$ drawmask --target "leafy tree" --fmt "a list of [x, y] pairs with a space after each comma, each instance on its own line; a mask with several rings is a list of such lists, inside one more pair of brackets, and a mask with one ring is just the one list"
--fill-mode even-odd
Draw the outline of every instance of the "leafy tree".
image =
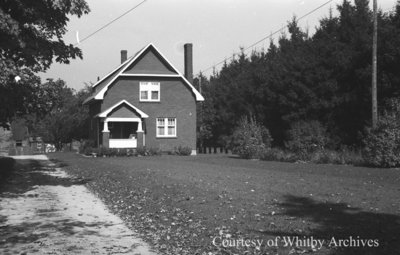
[[31, 136], [41, 136], [45, 142], [54, 143], [59, 150], [63, 143], [69, 143], [74, 139], [79, 140], [88, 138], [88, 132], [89, 116], [87, 107], [82, 105], [83, 101], [90, 95], [90, 88], [87, 86], [83, 89], [77, 92], [66, 86], [66, 83], [60, 79], [55, 81], [50, 78], [46, 83], [36, 86], [34, 91], [37, 96], [31, 101], [34, 107], [33, 111], [21, 115], [16, 119], [23, 119], [29, 130]]
[[197, 146], [201, 148], [205, 146], [209, 145], [212, 137], [212, 129], [215, 118], [215, 112], [213, 98], [210, 94], [209, 86], [210, 86], [208, 79], [204, 75], [200, 74], [198, 78], [194, 79], [194, 84], [196, 88], [200, 90], [206, 99], [204, 102], [198, 103], [197, 108]]
[[49, 68], [54, 58], [56, 62], [65, 63], [69, 63], [70, 58], [82, 57], [82, 53], [80, 49], [72, 45], [66, 45], [62, 39], [63, 36], [66, 32], [66, 26], [69, 19], [69, 15], [75, 15], [79, 17], [84, 14], [86, 14], [90, 11], [87, 3], [83, 0], [58, 0], [54, 1], [42, 0], [29, 1], [31, 0], [2, 0], [0, 4], [0, 36], [2, 39], [0, 42], [0, 58], [4, 64], [4, 60], [11, 60], [14, 67], [18, 68], [27, 67], [35, 71], [43, 71]]
[[74, 119], [73, 126], [71, 124], [71, 139], [79, 140], [84, 139], [88, 139], [89, 135], [88, 133], [89, 127], [90, 122], [89, 111], [88, 107], [83, 105], [83, 103], [91, 94], [91, 87], [86, 86], [74, 94], [74, 100], [72, 104], [70, 104], [70, 108], [69, 112], [72, 114]]
[[[23, 100], [28, 102], [28, 106], [24, 107], [24, 111], [20, 111], [16, 118], [24, 118], [28, 126], [29, 130], [33, 130], [33, 131], [37, 129], [36, 124], [42, 120], [45, 116], [56, 108], [62, 106], [63, 102], [69, 98], [66, 94], [73, 93], [71, 89], [67, 87], [65, 82], [61, 80], [48, 79], [44, 84], [37, 83], [29, 87], [30, 88], [29, 92], [31, 96], [30, 96], [29, 100]], [[24, 91], [27, 92], [26, 88]]]
[[21, 79], [21, 81], [17, 82], [13, 79], [10, 79], [10, 81], [0, 86], [0, 123], [4, 123], [5, 121], [10, 119], [16, 117], [16, 115], [23, 115], [28, 114], [34, 111], [37, 106], [35, 103], [37, 89], [40, 85], [40, 78], [35, 75], [26, 68], [24, 71], [24, 79]]
[[382, 13], [379, 13], [378, 29], [379, 33], [378, 38], [378, 61], [379, 65], [378, 82], [378, 103], [381, 102], [380, 107], [385, 107], [383, 103], [387, 98], [400, 97], [400, 92], [399, 88], [400, 82], [400, 77], [397, 66], [400, 66], [400, 48], [397, 46], [400, 45], [400, 2], [398, 2], [394, 11], [386, 14]]
[[53, 94], [48, 97], [53, 99], [48, 105], [50, 107], [46, 114], [37, 120], [34, 125], [34, 129], [38, 136], [42, 136], [45, 141], [54, 143], [57, 149], [60, 149], [63, 143], [69, 143], [74, 139], [78, 140], [89, 137], [87, 133], [89, 120], [88, 109], [84, 106], [82, 104], [89, 94], [89, 90], [87, 87], [80, 91], [75, 93], [73, 89], [67, 87], [64, 81], [60, 80], [54, 81], [50, 80], [47, 87], [52, 88]]
[[[26, 95], [31, 93], [40, 82], [38, 77], [33, 73], [47, 70], [54, 61], [61, 63], [68, 63], [71, 58], [82, 58], [82, 53], [80, 49], [71, 44], [67, 45], [62, 38], [66, 31], [66, 26], [71, 15], [80, 16], [89, 12], [89, 8], [85, 0], [57, 0], [53, 1], [43, 0], [37, 0], [33, 1], [25, 0], [1, 0], [0, 5], [0, 46], [0, 68], [2, 71], [0, 75], [0, 85], [1, 95], [4, 100], [0, 100], [0, 123], [5, 123], [18, 112], [26, 112]], [[8, 103], [11, 99], [18, 104]]]

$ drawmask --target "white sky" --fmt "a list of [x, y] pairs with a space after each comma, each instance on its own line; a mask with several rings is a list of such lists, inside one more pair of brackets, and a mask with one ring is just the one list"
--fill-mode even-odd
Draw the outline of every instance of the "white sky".
[[[128, 50], [128, 56], [132, 55], [143, 47], [152, 42], [175, 67], [183, 73], [183, 44], [187, 42], [193, 43], [194, 59], [194, 70], [195, 74], [221, 61], [239, 51], [239, 47], [247, 47], [282, 27], [295, 15], [299, 17], [327, 2], [329, 0], [147, 0], [144, 4], [80, 44], [83, 54], [83, 60], [72, 60], [69, 65], [54, 64], [46, 73], [40, 74], [42, 81], [47, 78], [61, 79], [66, 81], [68, 86], [78, 90], [84, 87], [84, 83], [95, 82], [98, 76], [102, 77], [111, 71], [120, 64], [120, 49]], [[92, 12], [78, 19], [73, 17], [68, 25], [68, 32], [63, 39], [67, 43], [77, 44], [76, 34], [78, 30], [80, 40], [141, 2], [143, 0], [87, 0]], [[308, 27], [311, 32], [320, 19], [327, 16], [330, 8], [336, 9], [336, 5], [340, 4], [343, 0], [336, 0], [308, 16], [299, 23], [302, 28]], [[385, 11], [391, 10], [396, 5], [396, 0], [378, 0], [378, 6]], [[269, 44], [269, 39], [257, 45], [257, 49], [267, 48]], [[211, 69], [206, 74], [211, 74]], [[278, 38], [277, 34], [274, 39]]]

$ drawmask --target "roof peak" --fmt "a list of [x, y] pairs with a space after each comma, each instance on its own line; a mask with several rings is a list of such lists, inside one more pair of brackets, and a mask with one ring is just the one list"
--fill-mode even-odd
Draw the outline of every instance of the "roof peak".
[[[165, 61], [177, 75], [183, 79], [183, 80], [189, 87], [192, 91], [197, 101], [204, 101], [204, 98], [194, 87], [177, 68], [175, 68], [172, 64], [161, 52], [155, 45], [153, 42], [150, 42], [133, 56], [128, 58], [125, 62], [119, 65], [118, 67], [91, 86], [94, 88], [109, 78], [113, 75], [115, 76], [110, 78], [112, 79], [93, 96], [89, 97], [84, 103], [86, 103], [94, 99], [97, 100], [102, 100], [108, 88], [119, 76], [123, 75], [124, 71], [136, 61], [140, 56], [146, 52], [151, 46], [161, 58], [161, 59]], [[147, 74], [147, 76], [151, 76], [151, 74]]]

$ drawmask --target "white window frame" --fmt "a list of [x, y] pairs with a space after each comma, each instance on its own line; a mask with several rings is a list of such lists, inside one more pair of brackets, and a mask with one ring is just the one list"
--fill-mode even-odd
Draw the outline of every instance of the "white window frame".
[[[177, 137], [177, 119], [174, 117], [158, 117], [160, 118], [156, 118], [156, 137]], [[174, 134], [168, 134], [168, 127], [174, 127]], [[160, 127], [164, 127], [164, 134], [159, 134], [158, 129]], [[169, 119], [173, 119], [174, 121], [174, 125], [168, 125], [168, 121]], [[159, 120], [163, 120], [164, 121], [164, 125], [160, 125], [159, 122]]]
[[[140, 102], [160, 102], [160, 82], [148, 81], [150, 82], [140, 82], [139, 87], [139, 98]], [[157, 99], [153, 99], [151, 98], [152, 94], [154, 91], [158, 92], [158, 97]], [[142, 97], [142, 92], [147, 92], [147, 99], [143, 98]]]

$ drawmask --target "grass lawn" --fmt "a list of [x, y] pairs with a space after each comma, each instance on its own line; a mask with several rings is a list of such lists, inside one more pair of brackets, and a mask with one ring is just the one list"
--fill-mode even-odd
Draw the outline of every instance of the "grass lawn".
[[[64, 165], [66, 170], [70, 173], [90, 180], [87, 185], [104, 200], [111, 210], [118, 214], [147, 241], [151, 243], [163, 254], [298, 254], [302, 253], [325, 254], [400, 254], [400, 169], [379, 169], [334, 165], [298, 164], [244, 160], [226, 155], [201, 155], [194, 157], [169, 156], [113, 158], [87, 158], [71, 153], [49, 154], [53, 160]], [[290, 248], [282, 241], [284, 237], [291, 238], [298, 237], [300, 242]], [[322, 247], [312, 247], [307, 242], [313, 239], [325, 242]], [[229, 240], [234, 247], [222, 247], [223, 240]], [[248, 241], [249, 247], [240, 242], [242, 238]], [[377, 247], [361, 248], [368, 245]], [[361, 247], [343, 247], [348, 245]], [[263, 243], [257, 246], [257, 241]]]

